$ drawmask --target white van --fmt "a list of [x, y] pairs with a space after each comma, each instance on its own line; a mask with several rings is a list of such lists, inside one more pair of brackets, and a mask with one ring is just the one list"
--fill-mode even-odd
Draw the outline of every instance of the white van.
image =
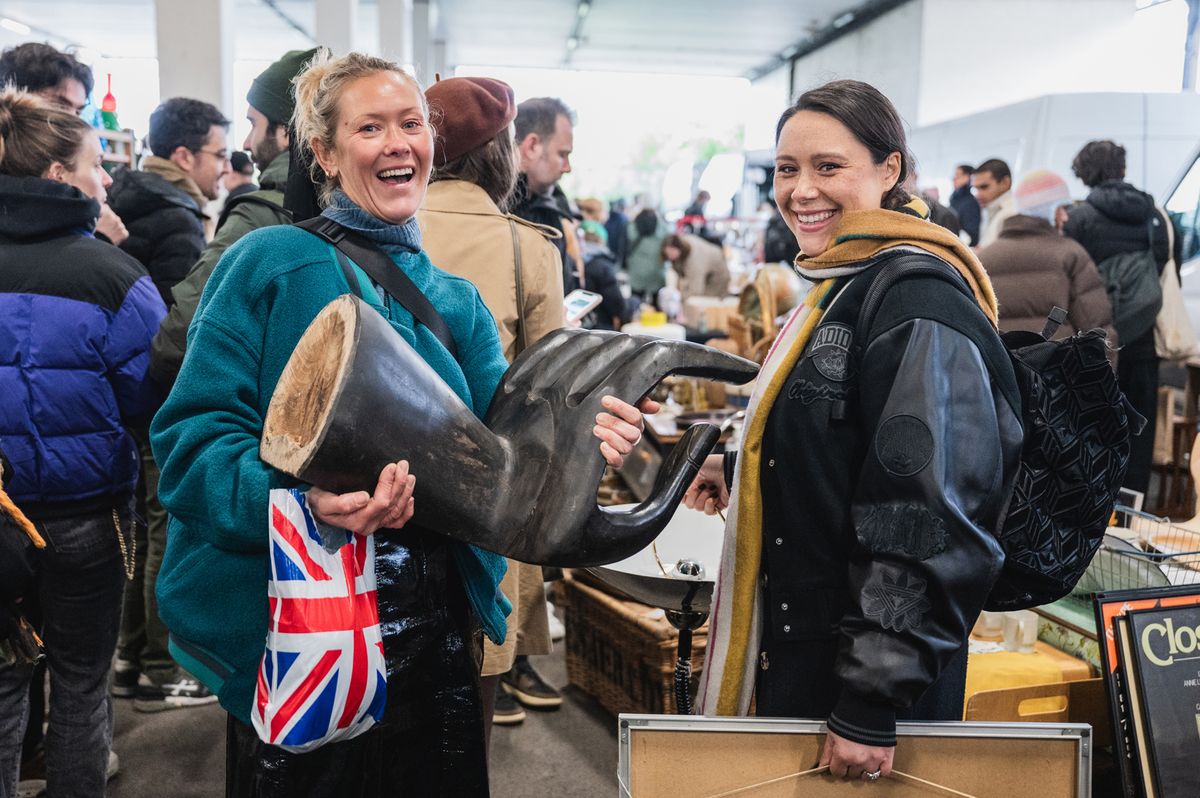
[[1200, 122], [1200, 94], [1190, 93], [1089, 93], [1048, 95], [912, 130], [909, 136], [909, 147], [915, 157], [922, 187], [937, 186], [942, 202], [948, 201], [954, 169], [960, 162], [976, 165], [993, 156], [1009, 163], [1015, 183], [1021, 175], [1038, 168], [1051, 169], [1066, 180], [1074, 198], [1083, 199], [1088, 191], [1071, 171], [1071, 161], [1088, 140], [1110, 139], [1126, 147], [1128, 182], [1152, 194], [1160, 204], [1179, 178], [1179, 166], [1195, 150]]

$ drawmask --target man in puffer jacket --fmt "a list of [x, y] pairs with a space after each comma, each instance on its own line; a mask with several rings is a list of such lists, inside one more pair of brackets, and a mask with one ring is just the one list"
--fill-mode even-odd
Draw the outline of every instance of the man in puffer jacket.
[[1056, 306], [1067, 310], [1067, 322], [1060, 327], [1056, 338], [1068, 337], [1076, 332], [1100, 328], [1105, 330], [1111, 347], [1117, 347], [1116, 334], [1112, 326], [1112, 309], [1103, 283], [1093, 260], [1078, 242], [1061, 236], [1052, 223], [1058, 207], [1070, 202], [1069, 190], [1062, 178], [1048, 170], [1037, 170], [1025, 176], [1016, 186], [1015, 197], [1018, 214], [1005, 220], [997, 241], [979, 250], [978, 255], [991, 278], [1000, 308], [1000, 329], [1005, 332], [1016, 330], [1041, 331], [1051, 310]]
[[[1063, 229], [1064, 235], [1079, 242], [1100, 268], [1105, 260], [1116, 255], [1152, 250], [1159, 275], [1170, 256], [1167, 230], [1152, 196], [1125, 182], [1125, 149], [1111, 141], [1092, 141], [1084, 146], [1073, 161], [1072, 168], [1077, 177], [1092, 190], [1085, 201], [1072, 210]], [[1153, 327], [1135, 340], [1122, 340], [1118, 366], [1118, 382], [1133, 406], [1148, 422], [1140, 435], [1133, 439], [1125, 486], [1143, 492], [1148, 488], [1152, 462], [1156, 420], [1159, 361], [1155, 348], [1154, 332]], [[1177, 234], [1175, 239], [1177, 248], [1181, 239]]]
[[226, 132], [230, 123], [216, 107], [202, 101], [184, 98], [172, 98], [159, 105], [151, 115], [148, 143], [153, 154], [143, 159], [142, 171], [117, 170], [109, 195], [109, 203], [125, 223], [130, 235], [120, 247], [139, 260], [150, 274], [165, 304], [173, 304], [171, 288], [185, 277], [202, 252], [207, 241], [205, 205], [218, 196], [222, 178], [230, 168]]

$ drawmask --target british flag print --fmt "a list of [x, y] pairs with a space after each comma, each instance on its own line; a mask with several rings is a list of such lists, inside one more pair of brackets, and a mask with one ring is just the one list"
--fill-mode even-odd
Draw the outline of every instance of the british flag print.
[[269, 586], [270, 626], [259, 672], [252, 721], [262, 741], [301, 753], [328, 743], [359, 736], [382, 718], [386, 699], [386, 668], [377, 611], [373, 537], [318, 530], [302, 492], [296, 489], [273, 489], [269, 496], [269, 547], [272, 571]]

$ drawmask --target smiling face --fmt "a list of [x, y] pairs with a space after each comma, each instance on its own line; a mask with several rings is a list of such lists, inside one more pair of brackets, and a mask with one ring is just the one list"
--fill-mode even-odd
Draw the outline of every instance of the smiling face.
[[432, 150], [432, 136], [418, 90], [396, 73], [382, 71], [351, 81], [338, 98], [333, 148], [327, 149], [315, 138], [311, 143], [319, 164], [353, 202], [377, 218], [393, 224], [402, 224], [412, 218], [423, 201], [429, 178]]
[[880, 209], [884, 195], [895, 186], [900, 174], [901, 156], [899, 152], [890, 153], [881, 164], [874, 163], [870, 150], [842, 123], [830, 115], [814, 111], [799, 111], [785, 124], [776, 147], [774, 190], [777, 207], [786, 224], [795, 236], [804, 255], [811, 257], [821, 254], [828, 246], [833, 232], [846, 211]]

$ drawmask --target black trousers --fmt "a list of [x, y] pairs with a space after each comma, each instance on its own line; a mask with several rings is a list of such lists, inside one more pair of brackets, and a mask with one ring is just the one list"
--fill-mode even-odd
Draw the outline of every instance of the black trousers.
[[1128, 468], [1123, 486], [1145, 493], [1148, 489], [1152, 467], [1157, 415], [1157, 396], [1159, 384], [1159, 362], [1157, 358], [1134, 359], [1123, 354], [1118, 360], [1118, 383], [1135, 410], [1147, 419], [1147, 423], [1141, 434], [1132, 438]]
[[387, 531], [376, 534], [377, 595], [388, 674], [387, 701], [383, 721], [353, 740], [329, 744], [309, 753], [296, 754], [262, 742], [253, 729], [231, 716], [228, 721], [226, 795], [230, 798], [299, 798], [303, 796], [339, 798], [384, 798], [388, 796], [488, 796], [488, 783], [479, 682], [481, 642], [446, 538], [418, 530]]
[[[760, 657], [756, 683], [756, 712], [759, 717], [777, 717], [826, 719], [833, 710], [840, 696], [841, 685], [833, 671], [839, 642], [835, 636], [820, 640], [776, 642], [766, 638], [761, 645], [766, 657]], [[911, 707], [897, 710], [897, 720], [961, 720], [963, 715], [968, 648], [965, 643], [936, 680]]]

